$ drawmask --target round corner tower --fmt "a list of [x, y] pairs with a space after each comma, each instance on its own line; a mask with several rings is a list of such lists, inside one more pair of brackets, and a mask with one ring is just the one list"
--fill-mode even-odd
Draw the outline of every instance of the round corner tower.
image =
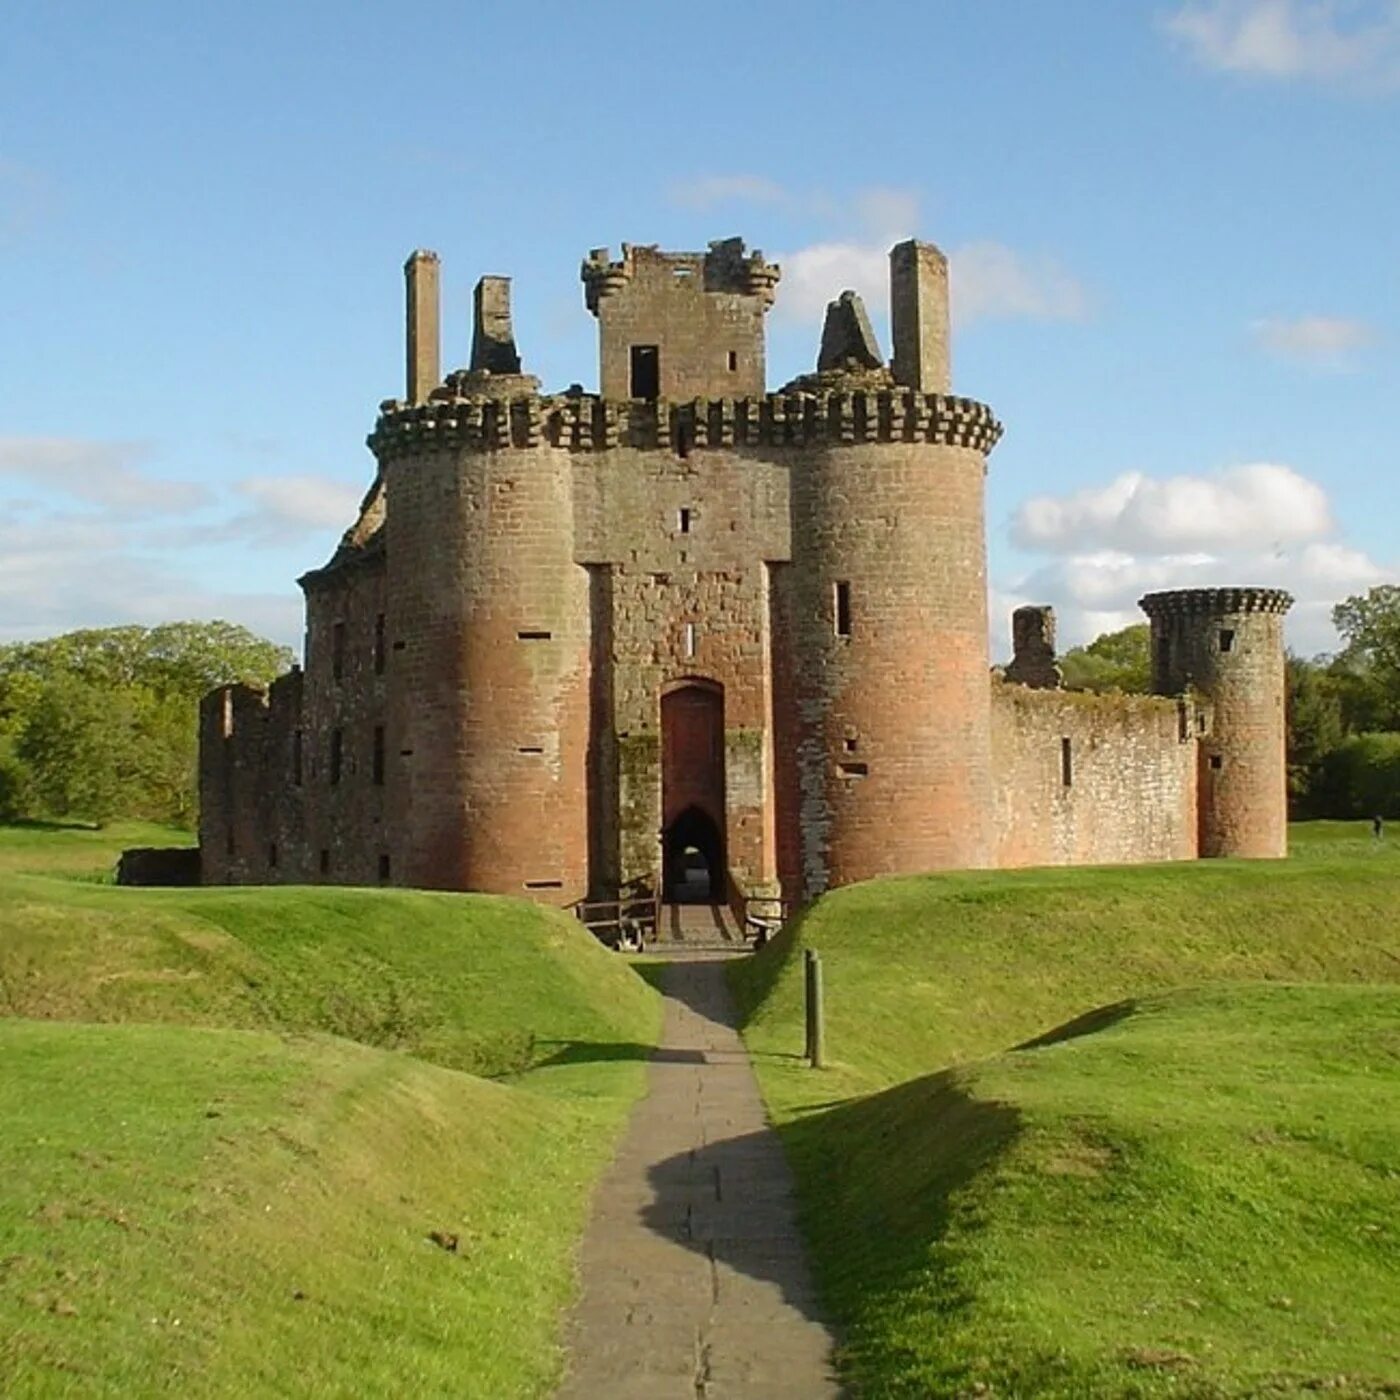
[[987, 866], [991, 858], [991, 739], [985, 535], [985, 461], [1002, 428], [986, 405], [949, 394], [947, 262], [935, 246], [910, 240], [891, 250], [892, 365], [882, 366], [855, 298], [831, 304], [819, 371], [784, 390], [788, 421], [806, 415], [792, 471], [795, 650], [803, 734], [800, 753], [803, 884], [807, 894], [877, 875]]
[[574, 562], [570, 458], [542, 429], [544, 408], [535, 378], [522, 373], [510, 323], [508, 278], [483, 278], [477, 288], [471, 367], [438, 380], [436, 257], [417, 253], [408, 264], [409, 374], [407, 401], [386, 403], [370, 440], [385, 484], [387, 552], [393, 563], [386, 602], [392, 649], [387, 717], [392, 830], [399, 884], [518, 895], [557, 904], [583, 896], [587, 882], [586, 761], [589, 686], [588, 575]]
[[1286, 591], [1258, 588], [1186, 589], [1150, 594], [1139, 601], [1150, 620], [1153, 690], [1168, 696], [1198, 691], [1212, 711], [1198, 743], [1198, 847], [1201, 857], [1283, 858], [1287, 853], [1286, 733], [1283, 619], [1293, 600]]

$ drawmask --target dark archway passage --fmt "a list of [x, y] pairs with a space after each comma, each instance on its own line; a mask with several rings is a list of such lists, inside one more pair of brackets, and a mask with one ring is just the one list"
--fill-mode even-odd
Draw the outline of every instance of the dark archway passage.
[[661, 700], [663, 829], [662, 834], [662, 896], [670, 903], [715, 903], [725, 899], [725, 856], [724, 704], [722, 687], [708, 681], [685, 681], [664, 693]]
[[665, 831], [663, 849], [663, 898], [669, 903], [715, 903], [725, 898], [724, 857], [721, 835], [714, 821], [698, 807], [686, 809]]

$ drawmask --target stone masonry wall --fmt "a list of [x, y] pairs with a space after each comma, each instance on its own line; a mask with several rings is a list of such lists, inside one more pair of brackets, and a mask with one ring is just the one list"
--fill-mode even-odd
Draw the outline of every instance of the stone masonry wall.
[[992, 680], [993, 813], [997, 866], [1100, 864], [1188, 859], [1196, 855], [1196, 743], [1190, 709], [1173, 699], [1035, 689]]

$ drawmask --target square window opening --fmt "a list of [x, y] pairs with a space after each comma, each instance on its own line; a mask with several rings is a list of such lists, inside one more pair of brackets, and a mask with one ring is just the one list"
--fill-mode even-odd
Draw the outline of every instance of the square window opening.
[[630, 390], [632, 398], [654, 402], [659, 396], [660, 386], [659, 347], [655, 345], [633, 345], [630, 349]]
[[1220, 650], [1222, 654], [1232, 652], [1234, 648], [1235, 638], [1235, 631], [1228, 629], [1223, 629], [1220, 633]]
[[1223, 757], [1219, 754], [1211, 754], [1209, 761], [1209, 765], [1212, 770], [1220, 770], [1223, 766]]

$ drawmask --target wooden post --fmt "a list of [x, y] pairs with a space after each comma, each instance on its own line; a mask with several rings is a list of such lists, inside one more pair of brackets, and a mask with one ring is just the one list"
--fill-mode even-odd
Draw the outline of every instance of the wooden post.
[[825, 1035], [821, 957], [815, 951], [812, 955], [810, 978], [812, 1015], [811, 1020], [811, 1067], [815, 1069], [824, 1069], [825, 1055]]
[[808, 948], [804, 950], [804, 1022], [805, 1036], [803, 1058], [810, 1060], [813, 1052], [813, 982], [812, 971], [816, 955], [814, 949]]

